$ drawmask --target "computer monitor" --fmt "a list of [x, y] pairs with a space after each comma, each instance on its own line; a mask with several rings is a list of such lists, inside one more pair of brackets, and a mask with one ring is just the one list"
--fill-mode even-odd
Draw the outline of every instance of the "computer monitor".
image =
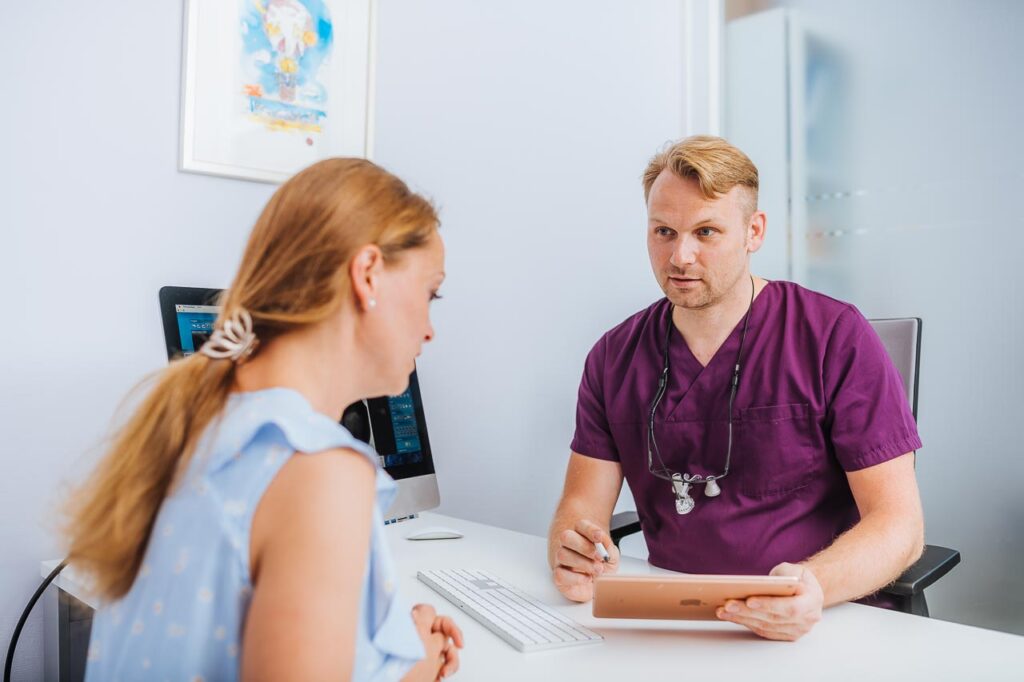
[[[398, 484], [398, 494], [384, 516], [387, 522], [399, 520], [438, 506], [440, 500], [417, 374], [415, 369], [410, 376], [408, 389], [400, 395], [371, 398], [359, 401], [348, 407], [339, 420], [354, 436], [371, 445], [379, 455], [381, 465]], [[210, 335], [220, 309], [218, 304], [222, 289], [165, 286], [158, 291], [168, 360], [195, 353]]]

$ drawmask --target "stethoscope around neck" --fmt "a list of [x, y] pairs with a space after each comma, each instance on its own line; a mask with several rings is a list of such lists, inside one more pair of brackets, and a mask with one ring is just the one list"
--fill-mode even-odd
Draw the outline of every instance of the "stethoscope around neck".
[[[667, 389], [670, 367], [669, 351], [673, 325], [672, 314], [674, 306], [670, 305], [668, 310], [663, 359], [663, 367], [659, 378], [657, 391], [649, 411], [647, 438], [648, 465], [650, 473], [657, 477], [670, 482], [675, 496], [676, 513], [683, 515], [690, 513], [695, 508], [695, 501], [689, 490], [696, 485], [704, 485], [704, 496], [710, 498], [717, 497], [721, 492], [719, 481], [727, 476], [730, 469], [733, 438], [733, 406], [739, 383], [742, 352], [748, 328], [755, 291], [754, 279], [751, 275], [752, 288], [750, 302], [744, 318], [744, 323], [731, 379], [728, 406], [728, 442], [724, 468], [721, 474], [704, 476], [685, 472], [674, 472], [666, 466], [661, 456], [654, 434], [655, 413]], [[654, 466], [655, 456], [659, 466]]]

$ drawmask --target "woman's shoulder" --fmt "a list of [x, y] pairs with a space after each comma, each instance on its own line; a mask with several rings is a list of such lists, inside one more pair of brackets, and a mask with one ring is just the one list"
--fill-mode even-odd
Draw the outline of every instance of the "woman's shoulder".
[[265, 450], [266, 464], [271, 459], [285, 459], [294, 452], [313, 453], [342, 449], [358, 452], [377, 467], [378, 457], [369, 446], [356, 438], [336, 420], [316, 411], [302, 395], [295, 390], [284, 388], [271, 388], [258, 391], [231, 394], [223, 411], [210, 427], [197, 451], [203, 454], [207, 471], [215, 470], [241, 458], [241, 454], [256, 450]]

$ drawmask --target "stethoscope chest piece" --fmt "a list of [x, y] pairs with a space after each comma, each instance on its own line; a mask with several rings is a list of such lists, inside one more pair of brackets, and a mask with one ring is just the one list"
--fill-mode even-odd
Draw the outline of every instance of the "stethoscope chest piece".
[[705, 485], [704, 491], [704, 495], [708, 497], [716, 497], [721, 494], [721, 489], [717, 482], [716, 478], [709, 478]]
[[681, 474], [676, 473], [672, 475], [672, 485], [676, 498], [675, 503], [677, 514], [682, 515], [689, 514], [694, 508], [695, 502], [689, 491], [691, 484], [683, 481]]

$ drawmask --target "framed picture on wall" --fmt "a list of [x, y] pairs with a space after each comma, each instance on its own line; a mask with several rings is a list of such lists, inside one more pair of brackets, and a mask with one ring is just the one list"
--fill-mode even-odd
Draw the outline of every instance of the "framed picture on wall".
[[374, 0], [186, 0], [183, 57], [180, 170], [277, 183], [317, 160], [332, 156], [370, 156], [371, 148]]

